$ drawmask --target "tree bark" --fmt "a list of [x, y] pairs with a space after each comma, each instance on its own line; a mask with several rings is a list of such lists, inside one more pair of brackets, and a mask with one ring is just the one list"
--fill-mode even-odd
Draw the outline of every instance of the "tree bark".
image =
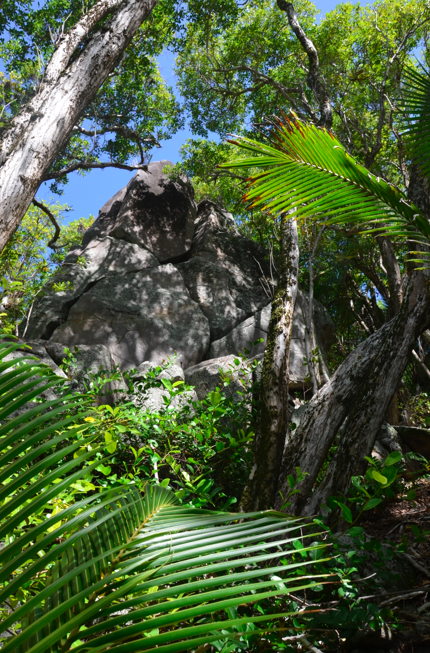
[[312, 357], [312, 349], [311, 345], [315, 340], [313, 316], [314, 285], [313, 270], [313, 263], [317, 248], [322, 235], [325, 229], [325, 224], [320, 229], [317, 235], [310, 255], [308, 261], [309, 285], [309, 289], [308, 306], [306, 318], [306, 338], [305, 340], [306, 354], [313, 394], [316, 394], [318, 390], [317, 374]]
[[386, 236], [379, 236], [377, 239], [384, 267], [386, 272], [389, 291], [388, 314], [389, 319], [393, 317], [399, 312], [403, 297], [401, 273], [399, 265], [391, 239]]
[[[88, 105], [108, 76], [112, 72], [140, 26], [159, 0], [100, 0], [81, 21], [71, 29], [55, 52], [45, 72], [45, 78], [37, 95], [16, 117], [2, 139], [0, 150], [0, 246], [0, 252], [20, 223], [44, 177]], [[93, 36], [76, 59], [70, 64], [71, 57], [90, 29], [113, 9], [117, 10], [112, 16]]]
[[263, 365], [254, 452], [254, 460], [252, 470], [240, 504], [240, 509], [245, 512], [273, 508], [288, 421], [288, 390], [289, 356], [294, 308], [297, 292], [299, 253], [298, 245], [297, 222], [285, 216], [281, 216], [281, 265], [279, 271], [280, 278], [272, 304], [272, 310]]
[[[329, 496], [348, 491], [351, 476], [361, 474], [365, 468], [364, 456], [369, 455], [389, 404], [408, 362], [417, 337], [430, 323], [430, 300], [428, 286], [428, 275], [421, 272], [415, 272], [409, 282], [400, 311], [394, 318], [357, 347], [342, 364], [330, 380], [309, 403], [298, 428], [287, 436], [279, 484], [279, 488], [282, 494], [288, 491], [287, 474], [295, 474], [296, 465], [307, 475], [298, 488], [302, 491], [293, 496], [289, 512], [296, 514], [314, 514]], [[341, 426], [348, 416], [347, 427], [340, 436], [337, 450], [318, 488], [312, 493], [317, 477]], [[281, 502], [278, 498], [274, 506], [280, 508]]]

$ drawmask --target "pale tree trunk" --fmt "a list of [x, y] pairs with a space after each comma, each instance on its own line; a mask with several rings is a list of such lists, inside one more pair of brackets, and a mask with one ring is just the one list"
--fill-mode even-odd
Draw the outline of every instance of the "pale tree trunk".
[[[430, 300], [428, 286], [428, 275], [416, 271], [410, 279], [400, 311], [395, 317], [357, 347], [342, 364], [330, 380], [310, 401], [297, 430], [288, 434], [279, 482], [279, 489], [284, 495], [288, 490], [287, 475], [296, 473], [296, 465], [308, 476], [299, 484], [300, 493], [293, 496], [288, 510], [294, 514], [313, 514], [332, 496], [338, 492], [345, 493], [349, 487], [351, 476], [361, 474], [367, 465], [363, 458], [370, 453], [390, 402], [410, 358], [412, 349], [418, 336], [430, 323]], [[317, 490], [312, 494], [317, 477], [341, 426], [348, 416], [348, 423], [339, 438], [337, 450]], [[280, 507], [281, 502], [278, 498], [275, 507]]]
[[[2, 138], [0, 145], [0, 233], [0, 252], [19, 225], [36, 192], [58, 154], [66, 143], [73, 129], [105, 80], [114, 69], [142, 23], [152, 10], [159, 0], [100, 0], [66, 35], [55, 51], [47, 67], [38, 93], [29, 104], [22, 109]], [[71, 58], [77, 47], [91, 30], [95, 28], [100, 20], [112, 12], [112, 16], [91, 38], [77, 58], [70, 64]]]
[[299, 252], [298, 245], [297, 222], [282, 215], [280, 232], [281, 238], [281, 260], [278, 285], [272, 304], [272, 310], [263, 364], [260, 394], [259, 409], [254, 447], [254, 462], [249, 479], [241, 500], [240, 509], [245, 512], [273, 508], [288, 421], [288, 388], [289, 356], [294, 308], [297, 292]]

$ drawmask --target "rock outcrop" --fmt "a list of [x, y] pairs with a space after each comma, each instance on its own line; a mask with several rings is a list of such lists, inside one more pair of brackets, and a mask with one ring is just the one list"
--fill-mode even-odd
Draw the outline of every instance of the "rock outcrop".
[[[261, 281], [270, 276], [265, 251], [256, 243], [240, 235], [232, 215], [207, 200], [195, 205], [192, 187], [188, 179], [172, 179], [162, 172], [168, 161], [149, 164], [147, 171], [139, 171], [126, 186], [102, 207], [96, 220], [84, 235], [82, 244], [71, 249], [60, 272], [46, 286], [43, 296], [35, 303], [27, 329], [27, 338], [45, 344], [45, 350], [56, 362], [65, 347], [79, 346], [84, 352], [102, 347], [96, 357], [117, 364], [122, 370], [142, 367], [142, 363], [159, 364], [168, 357], [178, 356], [176, 362], [186, 372], [185, 378], [211, 378], [216, 385], [214, 373], [222, 361], [229, 360], [245, 348], [251, 350], [250, 356], [262, 355], [270, 319], [270, 300]], [[303, 384], [308, 370], [303, 364], [306, 296], [300, 292], [294, 319], [291, 353], [291, 371], [294, 383]], [[333, 332], [333, 324], [324, 308], [316, 302], [314, 318], [317, 342], [324, 350]]]

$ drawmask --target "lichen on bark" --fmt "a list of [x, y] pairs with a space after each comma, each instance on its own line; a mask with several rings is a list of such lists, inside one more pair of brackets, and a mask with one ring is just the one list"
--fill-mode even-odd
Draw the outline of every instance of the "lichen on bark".
[[281, 259], [279, 267], [279, 279], [272, 305], [272, 310], [263, 364], [254, 453], [254, 462], [248, 482], [242, 497], [240, 508], [244, 511], [267, 509], [273, 507], [274, 503], [288, 420], [288, 388], [289, 354], [294, 308], [297, 292], [298, 262], [298, 238], [296, 221], [283, 214], [280, 219]]

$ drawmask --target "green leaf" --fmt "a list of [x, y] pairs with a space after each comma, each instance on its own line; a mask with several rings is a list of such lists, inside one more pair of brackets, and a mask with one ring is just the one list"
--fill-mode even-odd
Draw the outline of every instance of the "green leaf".
[[396, 467], [392, 466], [388, 467], [384, 467], [381, 471], [382, 475], [387, 478], [385, 485], [388, 486], [390, 485], [396, 480], [397, 476], [397, 471]]
[[382, 499], [378, 498], [372, 498], [364, 505], [363, 510], [369, 510], [379, 505], [382, 501]]
[[214, 405], [214, 407], [218, 406], [221, 400], [221, 396], [220, 392], [216, 391], [213, 391], [208, 394], [208, 396], [209, 400], [213, 407]]
[[387, 482], [387, 478], [388, 477], [384, 476], [375, 469], [373, 469], [372, 468], [371, 473], [372, 478], [382, 485], [385, 485]]
[[109, 453], [113, 453], [115, 452], [117, 448], [117, 443], [114, 441], [110, 441], [106, 448]]
[[348, 523], [352, 523], [353, 521], [352, 513], [349, 507], [344, 504], [344, 503], [336, 501], [337, 504], [341, 509], [343, 517]]
[[170, 391], [172, 390], [172, 385], [171, 381], [165, 378], [161, 378], [161, 381], [165, 388]]
[[392, 451], [387, 457], [384, 462], [385, 466], [387, 467], [395, 464], [401, 460], [402, 456], [401, 452], [397, 451]]
[[235, 137], [230, 143], [252, 153], [251, 157], [222, 164], [221, 168], [245, 169], [258, 167], [266, 170], [251, 176], [248, 180], [248, 191], [244, 198], [249, 208], [257, 207], [276, 216], [282, 213], [294, 213], [294, 217], [299, 220], [312, 219], [328, 224], [358, 223], [369, 233], [407, 239], [417, 243], [417, 260], [425, 267], [430, 266], [430, 260], [427, 250], [430, 237], [430, 225], [426, 217], [406, 196], [401, 190], [371, 173], [351, 156], [329, 131], [301, 121], [293, 113], [289, 116], [283, 114], [269, 122], [267, 138], [262, 143], [243, 137]]

